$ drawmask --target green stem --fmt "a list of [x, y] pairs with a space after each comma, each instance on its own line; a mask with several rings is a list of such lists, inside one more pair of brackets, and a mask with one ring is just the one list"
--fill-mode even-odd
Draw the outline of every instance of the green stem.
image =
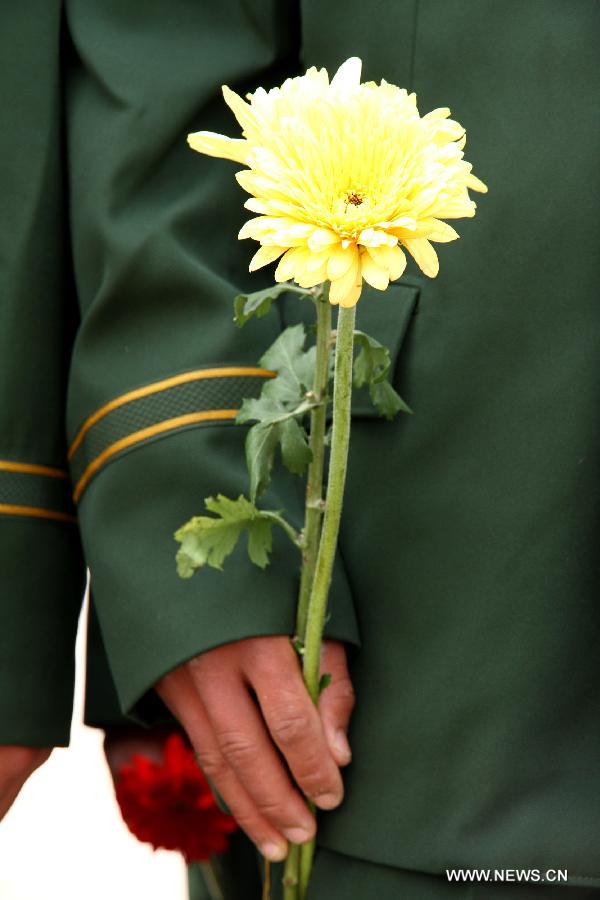
[[347, 465], [350, 434], [355, 307], [345, 308], [341, 307], [339, 311], [336, 346], [334, 388], [332, 443], [324, 519], [307, 619], [303, 669], [305, 682], [314, 703], [318, 702], [321, 645], [329, 592], [340, 524]]
[[261, 900], [271, 900], [271, 864], [268, 859], [264, 858], [264, 876], [263, 883], [262, 896]]
[[299, 873], [299, 865], [300, 845], [290, 844], [284, 870], [283, 881], [283, 900], [297, 900], [298, 896]]
[[301, 575], [296, 624], [296, 636], [304, 642], [310, 597], [316, 564], [323, 509], [323, 475], [325, 451], [324, 442], [326, 425], [327, 395], [329, 376], [329, 361], [331, 342], [331, 306], [322, 290], [315, 300], [317, 319], [316, 359], [313, 390], [317, 404], [311, 411], [309, 444], [312, 454], [312, 459], [308, 471], [306, 495], [303, 563]]
[[[313, 583], [323, 512], [323, 477], [325, 450], [324, 442], [326, 425], [327, 397], [329, 378], [329, 362], [331, 342], [331, 307], [327, 298], [326, 285], [315, 294], [317, 325], [315, 370], [312, 391], [314, 404], [311, 409], [309, 444], [312, 456], [308, 471], [305, 505], [305, 515], [303, 545], [303, 553], [296, 623], [296, 637], [304, 643], [310, 597]], [[300, 877], [300, 862], [302, 850], [298, 845], [290, 845], [284, 869], [284, 900], [297, 900]]]
[[290, 523], [277, 513], [272, 511], [262, 510], [261, 511], [263, 518], [269, 519], [282, 528], [292, 542], [301, 550], [303, 545], [299, 534]]
[[225, 900], [220, 879], [215, 862], [211, 859], [201, 862], [200, 865], [202, 872], [203, 878], [211, 900]]
[[[321, 645], [340, 524], [346, 475], [350, 435], [355, 307], [339, 309], [336, 345], [334, 388], [332, 444], [326, 498], [326, 506], [307, 619], [304, 646], [303, 668], [304, 680], [313, 702], [317, 705], [319, 693]], [[298, 900], [304, 900], [311, 872], [315, 845], [315, 840], [301, 846], [300, 855], [300, 879]]]

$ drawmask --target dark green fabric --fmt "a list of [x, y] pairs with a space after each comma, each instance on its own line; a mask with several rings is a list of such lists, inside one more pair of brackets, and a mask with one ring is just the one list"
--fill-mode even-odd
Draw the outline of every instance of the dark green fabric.
[[[231, 325], [230, 302], [237, 290], [269, 283], [269, 272], [248, 276], [249, 245], [235, 240], [245, 214], [232, 163], [198, 156], [186, 149], [185, 134], [200, 129], [239, 133], [219, 94], [223, 81], [242, 94], [315, 64], [333, 69], [350, 54], [364, 57], [366, 78], [385, 79], [417, 90], [421, 111], [448, 104], [468, 131], [467, 157], [490, 187], [475, 220], [458, 223], [461, 241], [440, 249], [441, 273], [434, 282], [420, 277], [412, 265], [401, 288], [359, 303], [357, 327], [366, 327], [372, 301], [382, 334], [400, 334], [394, 384], [415, 412], [389, 425], [372, 417], [356, 417], [331, 629], [334, 635], [363, 642], [351, 665], [359, 703], [350, 729], [354, 754], [343, 808], [321, 818], [321, 847], [402, 870], [440, 875], [449, 866], [568, 867], [572, 882], [600, 887], [600, 610], [597, 593], [600, 312], [597, 289], [598, 71], [596, 63], [600, 8], [593, 0], [384, 0], [335, 4], [249, 0], [149, 2], [66, 3], [66, 154], [73, 259], [82, 318], [72, 358], [68, 411], [70, 437], [97, 408], [132, 388], [196, 366], [255, 362], [283, 324], [275, 313], [238, 331]], [[149, 687], [167, 669], [210, 646], [245, 636], [291, 630], [297, 568], [292, 556], [278, 543], [271, 570], [261, 574], [237, 554], [223, 573], [206, 572], [184, 584], [174, 575], [172, 531], [216, 491], [243, 491], [242, 429], [219, 426], [183, 431], [144, 446], [107, 465], [90, 486], [80, 507], [81, 528], [108, 659], [122, 707], [149, 717]], [[56, 75], [44, 82], [42, 111], [25, 96], [24, 107], [40, 113], [37, 142], [10, 145], [10, 157], [23, 188], [11, 198], [18, 225], [23, 195], [45, 239], [41, 268], [11, 249], [24, 290], [13, 292], [0, 358], [9, 370], [1, 410], [8, 458], [20, 451], [28, 461], [62, 464], [58, 448], [66, 341], [58, 324], [68, 317], [55, 268], [60, 231], [51, 215], [60, 189]], [[300, 518], [301, 482], [290, 476], [276, 481], [269, 501]], [[328, 876], [318, 861], [315, 883], [343, 885], [353, 866], [339, 861]], [[73, 603], [56, 602], [55, 627], [70, 635]], [[40, 44], [56, 52], [56, 17]], [[409, 291], [418, 311], [408, 317], [400, 291]], [[23, 396], [36, 426], [23, 432]], [[56, 288], [41, 300], [40, 280]], [[45, 370], [33, 368], [43, 346]]]
[[[473, 221], [458, 223], [461, 241], [441, 248], [441, 271], [436, 281], [423, 280], [417, 313], [403, 345], [398, 376], [400, 391], [415, 412], [379, 432], [375, 448], [370, 424], [354, 428], [341, 547], [346, 561], [362, 637], [362, 649], [352, 669], [359, 700], [350, 733], [354, 756], [344, 807], [323, 819], [321, 842], [329, 848], [404, 868], [435, 872], [449, 865], [561, 865], [600, 884], [600, 679], [598, 579], [600, 308], [598, 301], [598, 117], [591, 116], [600, 83], [596, 55], [600, 9], [599, 4], [460, 2], [419, 2], [411, 82], [423, 111], [447, 103], [468, 131], [467, 156], [490, 189]], [[407, 76], [402, 59], [382, 72], [376, 55], [366, 52], [366, 76], [403, 82]], [[363, 48], [344, 18], [337, 33], [336, 52], [340, 59]], [[402, 4], [386, 5], [386, 30], [399, 31], [404, 19]], [[376, 535], [373, 497], [385, 525]], [[324, 53], [321, 36], [314, 34], [315, 48]]]
[[[312, 877], [306, 900], [400, 900], [595, 900], [598, 896], [598, 888], [591, 886], [573, 886], [569, 880], [558, 885], [547, 883], [450, 883], [443, 872], [440, 876], [410, 870], [374, 864], [365, 860], [322, 849], [317, 853]], [[281, 889], [280, 866], [276, 870], [272, 900], [281, 900]], [[556, 875], [555, 871], [548, 876], [553, 879]], [[539, 874], [545, 878], [545, 868]]]
[[[211, 865], [224, 894], [224, 900], [260, 900], [262, 892], [261, 867], [256, 849], [242, 832], [238, 831], [232, 837], [226, 852], [212, 858]], [[189, 900], [213, 900], [208, 889], [201, 864], [191, 864], [188, 869]]]
[[[0, 461], [67, 469], [64, 427], [66, 381], [75, 314], [68, 264], [61, 131], [60, 52], [60, 3], [55, 0], [36, 0], [29, 4], [2, 4], [0, 10], [0, 192], [3, 224], [0, 233]], [[0, 515], [0, 742], [45, 745], [68, 743], [73, 689], [74, 636], [83, 588], [83, 563], [76, 527], [53, 521]], [[1, 471], [0, 476], [0, 504], [17, 504], [70, 513], [64, 480]]]
[[63, 746], [68, 744], [72, 710], [74, 673], [74, 642], [83, 587], [83, 573], [79, 562], [81, 550], [76, 527], [46, 520], [0, 516], [0, 544], [2, 555], [0, 600], [2, 613], [0, 628], [0, 743], [33, 746]]

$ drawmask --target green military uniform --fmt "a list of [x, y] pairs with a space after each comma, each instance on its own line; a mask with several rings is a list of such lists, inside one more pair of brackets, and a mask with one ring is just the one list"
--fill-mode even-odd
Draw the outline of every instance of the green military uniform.
[[[80, 531], [108, 661], [122, 710], [150, 719], [158, 711], [150, 687], [161, 675], [198, 652], [245, 636], [291, 632], [297, 580], [295, 562], [284, 543], [277, 544], [271, 568], [261, 573], [237, 553], [223, 574], [209, 570], [184, 583], [174, 573], [172, 532], [215, 490], [234, 495], [244, 490], [243, 430], [232, 426], [232, 411], [263, 382], [257, 359], [282, 326], [299, 314], [292, 298], [276, 313], [238, 332], [231, 324], [230, 301], [238, 289], [267, 284], [270, 275], [247, 276], [248, 246], [234, 240], [245, 215], [232, 164], [191, 154], [184, 135], [198, 129], [236, 134], [232, 116], [218, 97], [222, 82], [241, 92], [272, 85], [314, 63], [333, 69], [351, 54], [363, 57], [365, 78], [385, 79], [417, 91], [421, 111], [448, 104], [469, 134], [469, 158], [490, 188], [475, 221], [460, 223], [461, 241], [442, 253], [440, 276], [429, 282], [412, 271], [384, 295], [365, 294], [358, 304], [358, 325], [393, 345], [395, 384], [416, 413], [389, 424], [374, 418], [357, 402], [345, 509], [329, 633], [361, 648], [351, 657], [358, 702], [350, 733], [354, 754], [343, 807], [321, 818], [312, 900], [349, 898], [552, 897], [549, 886], [457, 887], [446, 883], [443, 870], [452, 867], [569, 869], [566, 897], [589, 897], [600, 889], [600, 609], [597, 600], [599, 309], [596, 287], [598, 126], [593, 114], [599, 81], [595, 58], [600, 10], [596, 0], [408, 0], [334, 3], [225, 0], [207, 3], [67, 2], [62, 37], [59, 2], [44, 0], [35, 16], [14, 6], [6, 9], [3, 91], [3, 201], [2, 257], [8, 268], [0, 311], [0, 450], [2, 598], [0, 741], [47, 744], [66, 742], [72, 681], [72, 643], [81, 592], [82, 560], [68, 499], [63, 421], [68, 368], [67, 434]], [[299, 480], [281, 474], [267, 499], [299, 520], [302, 500]]]

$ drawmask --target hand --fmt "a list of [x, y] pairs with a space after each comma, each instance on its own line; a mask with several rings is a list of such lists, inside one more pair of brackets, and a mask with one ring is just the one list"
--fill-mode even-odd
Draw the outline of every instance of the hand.
[[44, 749], [19, 746], [6, 746], [0, 746], [0, 820], [4, 817], [12, 805], [25, 782], [33, 772], [47, 760], [51, 753], [51, 749], [43, 748]]
[[278, 861], [287, 855], [287, 842], [304, 843], [315, 835], [315, 822], [302, 794], [322, 809], [336, 808], [343, 798], [343, 786], [339, 769], [352, 759], [346, 733], [355, 698], [347, 670], [344, 644], [324, 641], [321, 669], [333, 676], [330, 685], [322, 692], [318, 711], [312, 703], [303, 682], [297, 655], [288, 637], [270, 636], [240, 640], [206, 652], [165, 675], [156, 685], [157, 692], [187, 732], [202, 767], [245, 832], [269, 860]]

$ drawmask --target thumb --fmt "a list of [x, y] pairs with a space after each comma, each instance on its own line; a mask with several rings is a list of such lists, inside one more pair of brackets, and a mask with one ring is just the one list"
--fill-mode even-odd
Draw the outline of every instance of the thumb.
[[334, 758], [339, 766], [347, 765], [351, 760], [351, 751], [347, 736], [347, 731], [355, 700], [354, 690], [348, 673], [345, 646], [340, 642], [328, 640], [323, 643], [321, 662], [321, 673], [331, 675], [331, 681], [320, 695], [318, 706], [327, 742]]

